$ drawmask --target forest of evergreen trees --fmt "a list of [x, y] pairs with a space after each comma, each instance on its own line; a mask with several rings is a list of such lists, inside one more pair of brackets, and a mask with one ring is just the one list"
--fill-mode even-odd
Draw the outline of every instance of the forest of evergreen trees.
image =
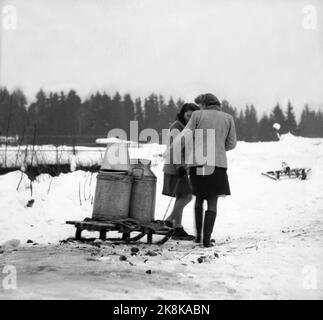
[[[13, 136], [18, 135], [22, 143], [47, 144], [82, 144], [89, 145], [94, 144], [96, 137], [105, 137], [109, 130], [115, 128], [121, 128], [129, 132], [129, 120], [137, 120], [139, 124], [139, 130], [146, 128], [153, 128], [161, 132], [161, 129], [166, 128], [173, 122], [179, 109], [185, 101], [180, 99], [176, 102], [171, 98], [166, 101], [162, 95], [152, 94], [145, 99], [137, 98], [133, 100], [129, 93], [122, 96], [117, 92], [112, 96], [105, 93], [96, 93], [82, 101], [76, 91], [71, 90], [67, 93], [61, 92], [51, 92], [47, 94], [42, 89], [37, 93], [35, 101], [28, 105], [24, 93], [19, 89], [10, 92], [5, 88], [0, 88], [0, 136]], [[236, 124], [238, 140], [247, 142], [266, 141], [274, 141], [278, 139], [272, 124], [277, 123], [281, 125], [280, 134], [290, 132], [295, 135], [307, 137], [323, 137], [323, 112], [312, 110], [305, 104], [299, 123], [297, 123], [292, 103], [288, 101], [288, 105], [283, 107], [277, 104], [269, 114], [258, 115], [256, 109], [253, 105], [247, 105], [244, 110], [238, 110], [230, 105], [225, 99], [222, 103], [223, 111], [232, 114]]]

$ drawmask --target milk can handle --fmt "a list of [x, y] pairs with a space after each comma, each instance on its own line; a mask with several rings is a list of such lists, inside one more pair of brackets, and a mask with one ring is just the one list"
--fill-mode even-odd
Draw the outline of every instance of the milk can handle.
[[[132, 168], [132, 174], [133, 176], [142, 178], [144, 174], [144, 169], [142, 168]], [[140, 171], [141, 171], [141, 174], [140, 175], [134, 174], [135, 170]]]

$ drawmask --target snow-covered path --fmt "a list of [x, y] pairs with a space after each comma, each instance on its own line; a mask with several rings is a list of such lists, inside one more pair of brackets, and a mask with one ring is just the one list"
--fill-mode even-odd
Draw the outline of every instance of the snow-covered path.
[[[136, 246], [140, 250], [138, 256], [131, 256], [129, 246], [121, 245], [113, 247], [104, 245], [98, 248], [91, 245], [72, 243], [58, 245], [34, 246], [30, 245], [13, 252], [3, 254], [4, 263], [15, 266], [17, 270], [17, 290], [0, 290], [0, 299], [322, 299], [323, 295], [321, 270], [323, 266], [320, 257], [322, 253], [322, 236], [305, 236], [296, 234], [290, 237], [283, 237], [278, 241], [266, 241], [253, 247], [254, 239], [240, 239], [226, 244], [220, 244], [214, 249], [193, 248], [191, 243], [178, 243], [171, 241], [162, 247], [150, 246], [140, 244]], [[156, 256], [146, 255], [150, 251], [156, 252]], [[120, 262], [120, 256], [124, 256], [128, 259]], [[197, 262], [200, 257], [204, 257], [203, 263]]]
[[[280, 142], [262, 143], [239, 143], [236, 149], [228, 153], [229, 161], [229, 174], [232, 196], [219, 201], [218, 217], [213, 235], [217, 245], [214, 249], [192, 248], [193, 243], [171, 241], [160, 247], [157, 256], [151, 257], [145, 263], [147, 247], [143, 244], [138, 245], [141, 255], [130, 257], [130, 247], [118, 246], [112, 250], [111, 246], [104, 246], [97, 252], [93, 253], [94, 247], [89, 245], [68, 244], [58, 245], [58, 241], [74, 235], [74, 228], [65, 224], [66, 220], [79, 220], [91, 215], [96, 175], [79, 171], [53, 178], [43, 174], [33, 186], [34, 205], [30, 208], [24, 207], [30, 198], [29, 183], [25, 176], [16, 192], [21, 175], [18, 171], [0, 177], [0, 224], [1, 228], [0, 243], [13, 238], [18, 239], [24, 244], [30, 238], [42, 246], [25, 245], [16, 251], [0, 254], [1, 263], [17, 265], [18, 289], [10, 293], [0, 290], [0, 298], [39, 298], [43, 297], [56, 298], [110, 298], [123, 299], [138, 298], [201, 299], [230, 298], [237, 299], [250, 298], [273, 299], [323, 299], [323, 139], [306, 139], [286, 135]], [[281, 168], [281, 161], [285, 161], [292, 167], [310, 167], [312, 171], [308, 181], [294, 180], [273, 181], [259, 174], [263, 171]], [[162, 181], [162, 159], [153, 168], [158, 178], [157, 192], [156, 219], [162, 218], [169, 203], [169, 198], [161, 195]], [[183, 224], [189, 232], [194, 233], [193, 202], [185, 208]], [[151, 294], [148, 298], [143, 296], [145, 289], [147, 285]], [[128, 260], [119, 262], [118, 255], [126, 255]], [[61, 290], [58, 285], [60, 279], [66, 279]], [[202, 255], [207, 259], [202, 263], [196, 262]], [[149, 268], [152, 274], [145, 274]]]

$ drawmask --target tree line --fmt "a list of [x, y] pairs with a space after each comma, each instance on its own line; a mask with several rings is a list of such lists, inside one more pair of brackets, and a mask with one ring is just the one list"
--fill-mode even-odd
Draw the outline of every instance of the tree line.
[[[51, 92], [47, 93], [40, 89], [36, 95], [35, 101], [29, 104], [22, 90], [17, 89], [10, 92], [5, 88], [0, 88], [0, 136], [19, 136], [22, 143], [49, 144], [95, 144], [95, 138], [105, 137], [108, 131], [114, 128], [124, 129], [129, 134], [129, 121], [138, 120], [139, 129], [152, 128], [159, 132], [163, 129], [168, 128], [175, 118], [184, 102], [181, 98], [176, 101], [171, 97], [167, 101], [163, 96], [152, 93], [144, 99], [138, 98], [132, 99], [130, 94], [121, 95], [117, 92], [113, 95], [97, 92], [91, 95], [83, 101], [75, 90], [67, 92]], [[323, 137], [323, 112], [311, 110], [308, 105], [305, 105], [298, 123], [291, 102], [284, 108], [277, 104], [269, 114], [263, 114], [259, 117], [254, 105], [247, 105], [243, 111], [231, 106], [227, 100], [222, 100], [222, 109], [233, 116], [236, 124], [238, 140], [247, 142], [266, 141], [274, 141], [278, 139], [273, 124], [278, 122], [281, 126], [279, 134], [290, 132], [295, 135], [307, 137]]]

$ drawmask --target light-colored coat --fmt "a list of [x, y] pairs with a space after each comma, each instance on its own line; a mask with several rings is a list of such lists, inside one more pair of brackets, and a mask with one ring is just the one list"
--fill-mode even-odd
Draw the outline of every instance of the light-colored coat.
[[[163, 168], [163, 172], [167, 174], [174, 175], [178, 175], [177, 171], [178, 167], [182, 166], [185, 167], [184, 156], [182, 151], [181, 154], [181, 159], [180, 163], [176, 164], [173, 163], [173, 158], [170, 152], [170, 157], [170, 158], [168, 162], [166, 160]], [[169, 143], [167, 146], [167, 151], [169, 152], [172, 145], [172, 143], [176, 137], [185, 127], [185, 126], [181, 121], [177, 120], [176, 121], [172, 123], [169, 129], [170, 130], [168, 138]]]
[[[232, 116], [224, 112], [217, 108], [212, 106], [211, 108], [195, 111], [193, 112], [190, 120], [184, 129], [174, 140], [172, 146], [174, 153], [174, 162], [180, 161], [181, 155], [177, 150], [181, 149], [185, 146], [187, 152], [185, 156], [185, 161], [188, 166], [202, 166], [214, 168], [214, 166], [218, 167], [227, 168], [228, 166], [226, 152], [235, 148], [237, 142], [235, 124]], [[208, 155], [207, 158], [202, 156]]]

